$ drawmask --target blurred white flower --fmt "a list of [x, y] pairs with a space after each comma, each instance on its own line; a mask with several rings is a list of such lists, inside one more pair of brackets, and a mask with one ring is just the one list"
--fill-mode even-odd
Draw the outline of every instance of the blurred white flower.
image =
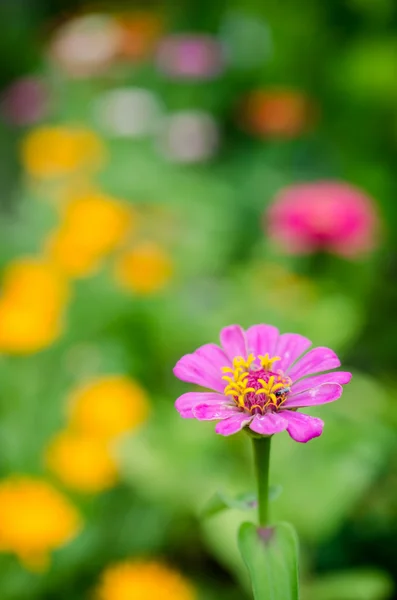
[[218, 126], [215, 120], [210, 114], [203, 111], [195, 110], [186, 110], [171, 114], [163, 121], [158, 141], [158, 146], [161, 153], [169, 159], [178, 162], [191, 163], [203, 161], [207, 160], [215, 154], [219, 144], [219, 131]]
[[50, 55], [57, 65], [67, 72], [71, 77], [86, 77], [102, 73], [112, 62], [119, 51], [121, 32], [119, 25], [110, 16], [98, 14], [92, 14], [70, 20], [57, 30], [50, 46]]
[[141, 137], [152, 134], [156, 132], [163, 112], [161, 103], [157, 97], [150, 91], [142, 88], [127, 87], [125, 88], [118, 88], [105, 92], [98, 97], [94, 105], [94, 117], [99, 127], [108, 135], [122, 137]]

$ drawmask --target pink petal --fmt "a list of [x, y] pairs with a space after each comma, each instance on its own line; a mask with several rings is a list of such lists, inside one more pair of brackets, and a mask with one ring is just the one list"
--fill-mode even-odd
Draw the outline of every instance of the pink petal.
[[288, 425], [288, 421], [278, 414], [272, 413], [268, 413], [264, 415], [256, 415], [250, 425], [250, 429], [254, 431], [259, 434], [266, 435], [271, 435], [285, 430]]
[[219, 422], [216, 426], [215, 431], [219, 434], [226, 436], [236, 433], [244, 427], [252, 420], [252, 416], [245, 413], [239, 413]]
[[218, 405], [204, 404], [200, 404], [193, 409], [193, 416], [199, 420], [212, 420], [227, 419], [228, 417], [232, 417], [237, 414], [241, 414], [239, 410], [236, 406], [231, 406], [223, 407]]
[[314, 387], [327, 383], [337, 383], [341, 385], [349, 383], [353, 374], [349, 373], [350, 372], [337, 371], [306, 378], [299, 381], [293, 384], [291, 390], [292, 394], [295, 395], [302, 392]]
[[316, 437], [320, 436], [323, 430], [324, 423], [321, 419], [304, 414], [287, 410], [281, 413], [284, 418], [288, 420], [288, 425], [287, 430], [291, 438], [298, 442], [305, 443]]
[[343, 390], [342, 386], [336, 383], [326, 384], [328, 383], [315, 387], [297, 395], [293, 395], [288, 398], [283, 405], [283, 408], [295, 408], [304, 407], [323, 404], [337, 400], [342, 394]]
[[259, 325], [255, 325], [249, 328], [246, 333], [248, 344], [248, 353], [252, 352], [255, 356], [269, 354], [270, 357], [275, 356], [277, 341], [278, 341], [279, 333], [277, 328], [270, 325], [261, 324]]
[[231, 366], [231, 362], [226, 354], [220, 347], [215, 344], [205, 344], [197, 349], [194, 353], [201, 357], [204, 360], [208, 362], [211, 367], [217, 370], [223, 375], [221, 371], [222, 367]]
[[231, 325], [221, 330], [220, 337], [221, 343], [225, 351], [231, 360], [237, 356], [247, 357], [246, 339], [244, 330], [238, 325]]
[[314, 374], [323, 371], [331, 370], [340, 366], [340, 362], [337, 356], [331, 349], [324, 347], [318, 347], [311, 350], [296, 363], [288, 374], [293, 381], [312, 373]]
[[176, 377], [177, 377], [183, 381], [192, 383], [221, 392], [223, 392], [226, 383], [222, 380], [222, 372], [209, 364], [207, 360], [197, 354], [187, 354], [178, 361], [173, 371]]
[[312, 344], [306, 337], [296, 334], [286, 333], [279, 337], [275, 353], [276, 355], [281, 357], [281, 360], [276, 363], [276, 368], [285, 371], [305, 352], [309, 349]]
[[189, 392], [180, 396], [175, 403], [175, 407], [183, 418], [194, 418], [193, 409], [200, 404], [215, 405], [219, 407], [223, 407], [231, 402], [224, 396], [214, 392]]

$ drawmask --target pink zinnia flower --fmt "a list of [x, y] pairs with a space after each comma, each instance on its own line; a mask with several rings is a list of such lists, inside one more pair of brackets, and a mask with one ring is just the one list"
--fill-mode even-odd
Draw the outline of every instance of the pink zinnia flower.
[[344, 257], [353, 258], [375, 247], [378, 227], [378, 216], [374, 201], [358, 189], [348, 184], [330, 181], [317, 182], [290, 186], [281, 191], [268, 211], [267, 216], [269, 234], [271, 239], [289, 253], [308, 253], [320, 250], [326, 250]]
[[229, 436], [247, 426], [255, 433], [268, 436], [286, 430], [293, 439], [299, 442], [306, 442], [321, 435], [324, 423], [321, 419], [297, 412], [301, 408], [327, 403], [338, 399], [342, 393], [342, 385], [350, 382], [351, 374], [343, 371], [325, 372], [340, 366], [340, 361], [333, 351], [325, 347], [310, 348], [311, 342], [301, 335], [288, 333], [280, 335], [276, 327], [264, 324], [251, 326], [246, 332], [238, 325], [228, 326], [221, 331], [220, 338], [222, 347], [212, 344], [203, 345], [193, 353], [183, 356], [174, 367], [174, 374], [181, 380], [199, 385], [215, 391], [185, 393], [176, 400], [176, 407], [182, 417], [203, 420], [221, 420], [216, 426], [216, 433]]

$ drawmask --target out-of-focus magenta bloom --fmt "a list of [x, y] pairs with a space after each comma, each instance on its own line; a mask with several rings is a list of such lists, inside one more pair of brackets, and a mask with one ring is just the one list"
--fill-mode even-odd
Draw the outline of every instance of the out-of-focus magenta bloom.
[[180, 379], [215, 391], [189, 392], [177, 398], [176, 407], [182, 417], [203, 420], [221, 420], [216, 426], [216, 432], [223, 435], [233, 434], [247, 426], [257, 434], [269, 436], [286, 430], [294, 440], [304, 443], [321, 435], [324, 423], [321, 419], [300, 413], [296, 409], [327, 403], [338, 399], [342, 393], [342, 386], [350, 381], [351, 373], [340, 371], [327, 372], [340, 366], [340, 361], [333, 351], [325, 347], [310, 348], [311, 342], [301, 335], [288, 333], [280, 335], [276, 327], [262, 324], [252, 326], [246, 331], [236, 324], [223, 329], [220, 335], [221, 347], [214, 344], [207, 344], [198, 348], [194, 353], [183, 356], [174, 367], [174, 374]]
[[15, 125], [20, 126], [32, 124], [44, 118], [48, 110], [49, 98], [48, 91], [43, 81], [37, 77], [32, 76], [19, 79], [14, 82], [4, 91], [1, 101], [1, 111], [5, 118], [11, 123]]
[[224, 60], [223, 49], [220, 43], [214, 38], [208, 35], [174, 35], [166, 38], [159, 44], [157, 56], [157, 61], [158, 67], [162, 72], [168, 76], [176, 78], [201, 79], [211, 79], [216, 77], [223, 71], [224, 65]]
[[349, 258], [354, 258], [374, 248], [376, 242], [379, 223], [377, 211], [373, 200], [358, 189], [348, 184], [331, 181], [319, 181], [319, 182], [290, 186], [281, 191], [268, 211], [267, 216], [268, 231], [272, 240], [289, 253], [309, 253], [320, 250], [325, 250]]

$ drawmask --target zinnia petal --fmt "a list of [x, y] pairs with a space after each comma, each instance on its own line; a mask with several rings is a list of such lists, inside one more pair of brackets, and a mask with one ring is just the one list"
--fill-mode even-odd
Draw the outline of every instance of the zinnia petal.
[[276, 356], [280, 356], [281, 360], [277, 362], [277, 369], [281, 369], [284, 371], [291, 367], [294, 362], [305, 352], [309, 349], [312, 344], [312, 342], [307, 338], [298, 334], [287, 333], [281, 335], [278, 340], [277, 346], [275, 352]]
[[259, 325], [255, 325], [249, 328], [246, 333], [248, 344], [248, 353], [252, 352], [255, 356], [269, 354], [269, 358], [275, 356], [275, 353], [279, 332], [277, 328], [270, 325], [261, 324]]
[[284, 431], [288, 425], [288, 421], [278, 414], [274, 413], [268, 413], [264, 415], [256, 415], [250, 425], [250, 429], [259, 434], [264, 435], [270, 435]]
[[215, 392], [189, 392], [180, 396], [175, 403], [175, 407], [183, 418], [194, 418], [193, 409], [200, 404], [215, 405], [221, 407], [229, 404], [228, 399], [224, 396]]
[[353, 375], [350, 372], [336, 371], [328, 373], [314, 376], [303, 379], [293, 384], [291, 390], [291, 395], [295, 395], [302, 392], [317, 386], [327, 383], [337, 383], [343, 385], [349, 383]]
[[222, 375], [221, 368], [232, 364], [226, 353], [221, 349], [218, 345], [209, 343], [211, 344], [206, 344], [198, 348], [193, 354], [196, 354], [208, 362], [211, 369], [215, 368], [217, 372], [219, 372], [220, 376]]
[[217, 424], [215, 429], [216, 433], [226, 436], [236, 433], [244, 427], [252, 420], [252, 416], [245, 413], [239, 413], [221, 421]]
[[193, 409], [193, 416], [199, 420], [214, 420], [225, 419], [229, 417], [232, 417], [237, 414], [241, 414], [238, 408], [230, 406], [224, 407], [218, 405], [204, 404], [200, 404]]
[[309, 389], [302, 393], [288, 397], [283, 406], [283, 408], [297, 408], [323, 404], [337, 400], [342, 394], [343, 390], [342, 386], [336, 383], [329, 384], [325, 384]]
[[220, 337], [221, 343], [225, 351], [231, 360], [237, 356], [247, 357], [247, 346], [245, 333], [243, 329], [238, 325], [231, 325], [221, 330]]
[[223, 392], [225, 385], [223, 380], [222, 382], [222, 374], [219, 370], [219, 375], [215, 367], [210, 367], [207, 360], [195, 353], [196, 354], [188, 354], [184, 356], [179, 360], [174, 368], [173, 372], [180, 380], [192, 383], [221, 392]]
[[305, 443], [316, 437], [320, 436], [323, 430], [324, 423], [321, 419], [297, 412], [286, 410], [281, 413], [282, 415], [288, 422], [287, 430], [291, 438], [298, 442]]
[[288, 373], [288, 376], [294, 381], [309, 374], [313, 374], [333, 369], [340, 366], [340, 362], [336, 354], [331, 349], [324, 347], [318, 347], [312, 349], [297, 362]]

